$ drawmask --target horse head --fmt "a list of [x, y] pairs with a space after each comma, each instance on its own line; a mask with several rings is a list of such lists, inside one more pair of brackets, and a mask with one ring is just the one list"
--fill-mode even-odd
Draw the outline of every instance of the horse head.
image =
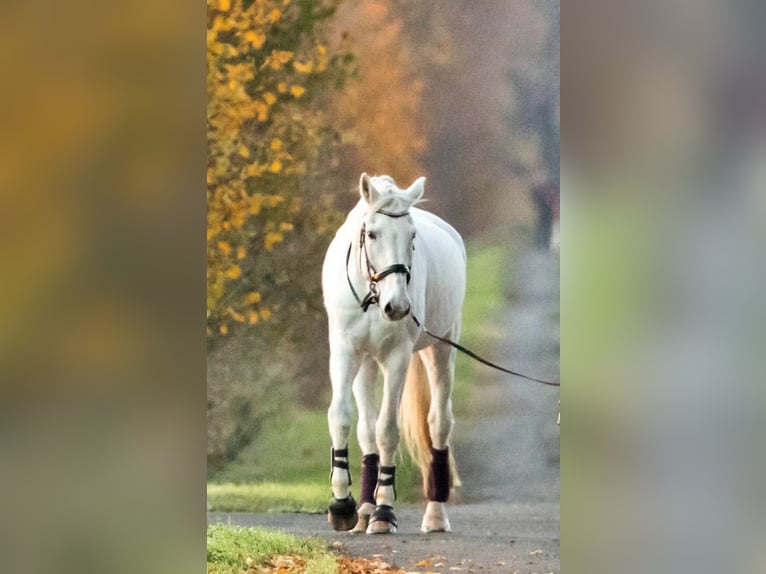
[[409, 210], [422, 197], [426, 177], [420, 177], [406, 190], [399, 189], [389, 176], [370, 177], [364, 172], [360, 178], [359, 186], [361, 198], [367, 205], [360, 232], [361, 257], [366, 260], [366, 268], [371, 287], [377, 294], [379, 307], [384, 320], [397, 321], [407, 316], [410, 312], [411, 302], [407, 287], [410, 280], [416, 233], [415, 226]]

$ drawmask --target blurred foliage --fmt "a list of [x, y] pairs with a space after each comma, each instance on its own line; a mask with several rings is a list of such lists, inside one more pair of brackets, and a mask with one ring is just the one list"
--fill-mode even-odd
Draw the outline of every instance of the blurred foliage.
[[[334, 226], [333, 212], [328, 208], [332, 196], [308, 188], [324, 152], [329, 152], [335, 133], [323, 108], [323, 96], [332, 86], [341, 85], [344, 77], [343, 56], [329, 54], [321, 25], [335, 10], [331, 3], [300, 0], [209, 0], [208, 9], [207, 55], [208, 127], [207, 208], [207, 304], [208, 334], [227, 335], [234, 324], [255, 324], [270, 317], [280, 302], [273, 297], [285, 284], [268, 272], [272, 270], [261, 262], [275, 258], [274, 251], [290, 236], [296, 237], [296, 226], [310, 226], [313, 236], [327, 236]], [[298, 244], [290, 255], [305, 255]]]
[[342, 131], [345, 145], [343, 161], [347, 166], [347, 171], [356, 176], [363, 171], [392, 175], [402, 187], [425, 173], [420, 158], [426, 148], [425, 126], [421, 117], [422, 83], [418, 78], [414, 50], [416, 46], [404, 33], [403, 15], [392, 9], [388, 1], [367, 0], [343, 3], [339, 7], [333, 23], [339, 47], [354, 53], [353, 78], [335, 98], [334, 121]]

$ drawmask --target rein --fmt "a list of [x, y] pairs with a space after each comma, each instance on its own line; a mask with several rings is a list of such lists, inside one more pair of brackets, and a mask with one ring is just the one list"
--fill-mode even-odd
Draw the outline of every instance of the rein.
[[467, 348], [455, 342], [443, 337], [436, 335], [429, 330], [412, 314], [415, 324], [427, 334], [441, 342], [446, 344], [467, 355], [477, 361], [492, 368], [506, 373], [548, 386], [560, 387], [560, 382], [552, 382], [532, 377], [506, 368], [492, 362], [484, 358]]
[[[354, 297], [365, 313], [370, 306], [379, 302], [379, 295], [376, 284], [385, 277], [394, 273], [402, 273], [406, 275], [407, 283], [410, 284], [411, 270], [409, 266], [402, 264], [394, 264], [377, 273], [368, 256], [365, 239], [366, 227], [364, 223], [361, 228], [360, 241], [360, 247], [365, 257], [370, 283], [369, 291], [364, 298], [360, 298], [351, 281], [348, 270], [353, 244], [349, 244], [346, 259], [346, 274], [349, 287]], [[479, 362], [496, 370], [534, 382], [549, 386], [560, 387], [560, 382], [552, 382], [532, 377], [512, 370], [492, 362], [480, 356], [474, 352], [458, 343], [437, 335], [432, 332], [411, 313], [411, 317], [419, 329], [438, 341], [452, 347]], [[410, 210], [394, 213], [381, 209], [377, 212], [392, 218], [402, 217], [408, 214]]]

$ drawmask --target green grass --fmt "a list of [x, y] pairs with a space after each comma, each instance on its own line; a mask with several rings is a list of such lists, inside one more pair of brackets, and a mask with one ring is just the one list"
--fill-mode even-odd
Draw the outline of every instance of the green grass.
[[[468, 245], [467, 284], [465, 301], [463, 306], [461, 344], [473, 350], [480, 350], [488, 346], [489, 339], [487, 335], [486, 324], [493, 314], [503, 307], [503, 269], [506, 262], [506, 248], [499, 245], [486, 246]], [[466, 413], [470, 395], [473, 389], [472, 381], [474, 376], [474, 369], [480, 366], [465, 355], [458, 353], [456, 363], [455, 386], [453, 390], [453, 410], [458, 417]]]
[[276, 556], [300, 556], [307, 561], [305, 573], [328, 574], [336, 572], [336, 559], [327, 549], [325, 543], [317, 539], [302, 539], [285, 533], [259, 528], [248, 528], [222, 524], [208, 525], [207, 534], [207, 574], [241, 574], [246, 568], [246, 559], [252, 558], [254, 565], [263, 565]]
[[[274, 511], [303, 512], [325, 512], [330, 494], [328, 475], [329, 470], [330, 445], [325, 404], [317, 406], [317, 411], [298, 410], [292, 405], [287, 405], [283, 415], [264, 424], [257, 436], [240, 454], [238, 459], [213, 475], [208, 485], [208, 508], [212, 510], [265, 512]], [[503, 305], [503, 272], [506, 250], [501, 246], [468, 245], [468, 283], [463, 313], [462, 344], [480, 350], [492, 345], [486, 327], [487, 320]], [[456, 365], [456, 383], [453, 392], [454, 409], [458, 419], [465, 414], [473, 390], [474, 368], [484, 368], [459, 353]], [[400, 456], [397, 472], [397, 489], [400, 503], [413, 503], [422, 501], [420, 473], [406, 456]], [[353, 435], [349, 445], [354, 478], [358, 478], [361, 454]]]
[[226, 483], [209, 483], [207, 489], [208, 506], [213, 509], [221, 511], [295, 512], [313, 513], [326, 511], [328, 499], [328, 487], [326, 482], [315, 482], [302, 483], [264, 482], [242, 484]]

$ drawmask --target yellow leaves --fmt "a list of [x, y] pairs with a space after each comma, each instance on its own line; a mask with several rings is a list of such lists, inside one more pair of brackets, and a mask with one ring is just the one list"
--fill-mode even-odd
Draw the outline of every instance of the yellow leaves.
[[276, 58], [281, 64], [286, 64], [293, 56], [293, 52], [291, 51], [274, 50], [272, 53], [272, 57]]
[[[291, 0], [207, 0], [207, 125], [208, 159], [206, 173], [208, 210], [207, 231], [207, 317], [210, 336], [230, 335], [241, 326], [261, 324], [278, 312], [278, 294], [259, 277], [255, 262], [281, 256], [276, 246], [290, 239], [301, 216], [300, 197], [304, 190], [295, 181], [315, 167], [328, 134], [328, 110], [313, 105], [314, 86], [326, 79], [330, 87], [331, 75], [320, 76], [330, 61], [327, 35], [318, 27], [308, 26]], [[317, 233], [322, 234], [324, 217], [317, 222]], [[307, 89], [307, 77], [311, 77], [311, 90]]]
[[264, 247], [268, 252], [272, 251], [275, 245], [283, 241], [284, 235], [280, 232], [272, 232], [267, 232], [264, 238]]
[[263, 95], [263, 99], [266, 103], [266, 104], [270, 106], [274, 104], [277, 100], [276, 96], [271, 92], [265, 92]]
[[299, 73], [308, 74], [312, 72], [314, 65], [312, 61], [308, 61], [304, 63], [297, 61], [293, 61], [293, 68]]
[[241, 268], [237, 265], [235, 265], [226, 270], [224, 274], [229, 279], [235, 280], [241, 277], [242, 273]]
[[242, 323], [245, 321], [245, 316], [240, 313], [236, 312], [232, 307], [227, 307], [227, 314], [237, 322]]
[[[243, 175], [247, 177], [258, 177], [262, 175], [268, 168], [264, 166], [259, 164], [254, 163], [247, 165], [243, 171]], [[253, 204], [250, 208], [250, 213], [253, 215], [257, 215], [260, 211], [260, 204]]]
[[227, 76], [231, 79], [241, 84], [248, 82], [255, 77], [254, 71], [251, 65], [244, 63], [240, 63], [238, 64], [226, 64], [224, 67]]
[[251, 45], [253, 49], [257, 50], [262, 47], [266, 40], [266, 36], [263, 32], [259, 31], [250, 30], [244, 34], [244, 40]]
[[273, 8], [269, 14], [269, 20], [272, 24], [275, 23], [281, 19], [282, 13], [278, 8]]
[[233, 210], [230, 216], [230, 220], [231, 226], [235, 229], [241, 229], [246, 222], [247, 214], [244, 210], [237, 206], [237, 208]]
[[253, 108], [256, 112], [258, 121], [260, 122], [264, 122], [268, 119], [269, 115], [269, 109], [268, 105], [264, 102], [259, 100], [253, 101]]
[[262, 298], [261, 294], [259, 292], [255, 291], [250, 291], [245, 298], [245, 302], [248, 304], [255, 304], [261, 302]]
[[273, 50], [271, 54], [264, 63], [264, 67], [269, 66], [273, 70], [280, 70], [284, 64], [288, 63], [292, 59], [294, 55], [292, 51]]

